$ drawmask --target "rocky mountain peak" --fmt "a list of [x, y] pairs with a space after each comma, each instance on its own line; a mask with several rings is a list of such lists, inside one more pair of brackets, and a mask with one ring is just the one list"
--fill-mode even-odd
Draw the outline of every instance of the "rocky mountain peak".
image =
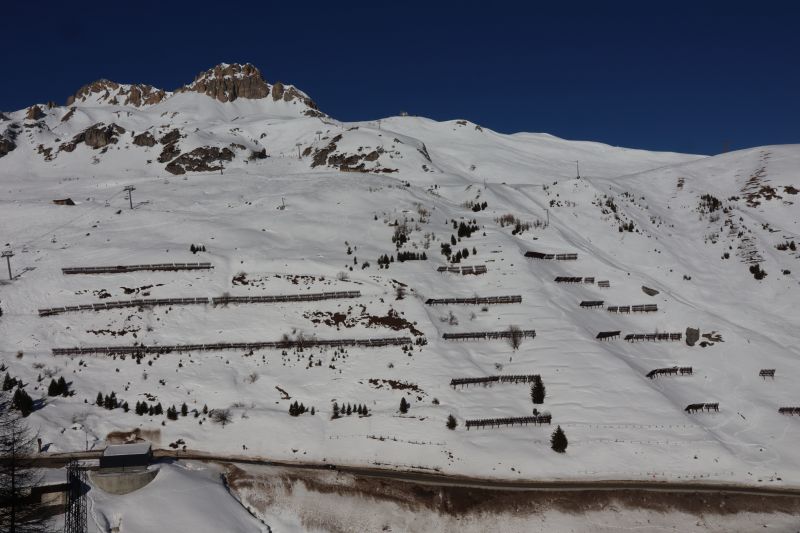
[[197, 75], [192, 83], [177, 89], [176, 92], [198, 92], [209, 96], [222, 102], [232, 102], [238, 98], [257, 99], [266, 97], [270, 92], [270, 86], [263, 78], [259, 69], [248, 62], [244, 65], [237, 63], [232, 64], [222, 63]]
[[146, 84], [122, 84], [106, 79], [101, 79], [83, 86], [73, 95], [68, 98], [66, 104], [68, 106], [78, 103], [93, 103], [115, 105], [122, 105], [138, 107], [153, 105], [162, 101], [170, 95], [170, 93]]

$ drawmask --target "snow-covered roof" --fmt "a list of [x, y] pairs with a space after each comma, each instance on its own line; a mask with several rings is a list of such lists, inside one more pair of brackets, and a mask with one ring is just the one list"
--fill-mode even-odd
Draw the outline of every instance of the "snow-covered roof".
[[103, 452], [104, 457], [114, 456], [137, 455], [141, 455], [149, 453], [151, 449], [151, 444], [148, 442], [137, 442], [137, 443], [114, 445], [110, 445], [105, 448]]

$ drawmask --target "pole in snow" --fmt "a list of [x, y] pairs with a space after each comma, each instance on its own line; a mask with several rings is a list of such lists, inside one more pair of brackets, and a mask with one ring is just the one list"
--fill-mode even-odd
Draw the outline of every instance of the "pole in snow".
[[3, 251], [0, 255], [0, 257], [4, 257], [7, 259], [7, 263], [9, 280], [13, 280], [10, 264], [10, 258], [14, 256], [14, 255], [13, 251], [9, 250], [5, 250], [7, 251]]
[[301, 143], [296, 143], [296, 145], [298, 152], [298, 159], [301, 159], [301, 153], [300, 151]]
[[576, 160], [576, 166], [577, 174], [577, 178], [580, 179], [579, 163], [580, 162]]
[[136, 188], [132, 186], [125, 186], [123, 190], [128, 192], [129, 201], [131, 210], [133, 209], [132, 202], [132, 191]]

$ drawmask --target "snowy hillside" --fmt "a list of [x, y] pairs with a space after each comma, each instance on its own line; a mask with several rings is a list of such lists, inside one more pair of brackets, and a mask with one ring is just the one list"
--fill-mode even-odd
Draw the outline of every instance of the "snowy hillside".
[[[97, 447], [135, 429], [158, 445], [288, 460], [375, 465], [504, 478], [705, 479], [770, 484], [800, 484], [799, 417], [779, 414], [778, 408], [800, 405], [795, 381], [800, 372], [798, 291], [800, 146], [763, 147], [711, 157], [641, 151], [529, 133], [504, 135], [463, 120], [440, 122], [407, 115], [360, 123], [342, 123], [324, 114], [300, 88], [266, 81], [255, 67], [237, 64], [214, 67], [177, 91], [102, 80], [81, 88], [66, 106], [42, 104], [0, 116], [1, 249], [12, 251], [13, 280], [0, 285], [0, 353], [5, 370], [39, 403], [30, 417], [52, 452]], [[102, 310], [62, 310], [40, 318], [38, 309], [146, 299], [316, 294], [359, 290], [357, 298], [252, 303], [135, 305]], [[307, 347], [154, 352], [157, 346], [384, 338], [410, 337], [404, 346]], [[450, 388], [450, 379], [540, 374], [547, 391], [543, 405], [532, 405], [528, 383]], [[61, 268], [174, 263], [209, 262], [212, 269], [66, 275]], [[531, 416], [533, 408], [552, 414], [552, 424], [466, 430], [466, 420]], [[512, 326], [537, 332], [514, 349], [507, 340], [445, 340], [443, 333], [506, 332]], [[146, 346], [136, 354], [53, 355], [52, 349], [137, 345]], [[521, 303], [428, 305], [427, 299], [521, 296]], [[558, 424], [570, 440], [566, 455], [551, 452], [548, 438]], [[630, 342], [627, 334], [681, 333], [680, 340]], [[72, 396], [47, 396], [49, 383], [63, 375]], [[486, 266], [483, 275], [438, 272], [437, 267]], [[112, 394], [131, 409], [96, 406], [96, 397]], [[537, 259], [524, 253], [577, 254], [577, 260]], [[647, 378], [649, 372], [678, 366], [693, 371]], [[134, 413], [140, 402], [163, 407], [163, 414]], [[368, 408], [332, 419], [334, 405]], [[656, 305], [654, 312], [625, 312], [625, 306]], [[310, 410], [298, 416], [288, 414], [294, 401]], [[687, 413], [686, 406], [697, 403], [719, 405]], [[598, 341], [597, 333], [617, 331], [621, 336]], [[761, 369], [775, 369], [775, 379], [759, 377]], [[450, 413], [458, 420], [454, 431], [444, 425]], [[557, 277], [581, 277], [580, 283], [555, 282]], [[411, 404], [407, 414], [398, 411], [402, 397]], [[135, 186], [130, 207], [123, 186]], [[166, 416], [171, 406], [178, 410], [177, 421]]]

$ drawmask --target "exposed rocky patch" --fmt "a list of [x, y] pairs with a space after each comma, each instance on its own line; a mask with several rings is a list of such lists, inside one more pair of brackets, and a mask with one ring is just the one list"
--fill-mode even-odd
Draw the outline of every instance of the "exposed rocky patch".
[[222, 102], [232, 102], [239, 98], [258, 99], [266, 97], [270, 92], [268, 85], [257, 68], [249, 63], [242, 65], [236, 63], [231, 65], [221, 64], [197, 75], [193, 82], [176, 90], [176, 93], [193, 92], [204, 94]]
[[158, 158], [158, 162], [165, 163], [177, 157], [180, 153], [177, 143], [181, 136], [179, 129], [173, 129], [162, 137], [159, 141], [164, 147]]
[[110, 80], [101, 79], [83, 86], [73, 95], [67, 99], [66, 105], [69, 106], [77, 102], [85, 102], [92, 99], [98, 102], [113, 105], [122, 105], [138, 107], [153, 105], [162, 101], [171, 94], [147, 84], [136, 84], [130, 85], [117, 83]]
[[44, 117], [46, 115], [38, 105], [34, 105], [29, 107], [26, 113], [26, 120], [38, 120]]
[[104, 148], [108, 145], [117, 143], [119, 135], [125, 133], [125, 129], [113, 123], [107, 126], [101, 123], [98, 123], [75, 135], [71, 141], [60, 145], [58, 151], [73, 152], [79, 143], [84, 143], [88, 146], [94, 149]]
[[1, 136], [0, 134], [0, 158], [3, 157], [14, 150], [17, 147], [15, 142], [17, 135], [16, 129], [9, 126]]
[[367, 327], [384, 327], [396, 331], [406, 330], [416, 336], [421, 336], [424, 334], [394, 309], [389, 309], [385, 316], [379, 316], [368, 313], [365, 305], [359, 305], [360, 313], [355, 315], [353, 306], [348, 307], [347, 312], [325, 312], [321, 311], [309, 312], [304, 313], [304, 317], [316, 324], [323, 323], [328, 326], [338, 328], [351, 328], [361, 325]]
[[314, 167], [326, 165], [337, 169], [344, 172], [367, 172], [388, 173], [397, 172], [397, 169], [392, 169], [381, 167], [379, 163], [370, 168], [366, 168], [366, 162], [377, 162], [380, 156], [384, 152], [383, 148], [379, 147], [368, 152], [359, 147], [359, 153], [353, 154], [341, 153], [337, 153], [338, 147], [337, 143], [342, 139], [341, 133], [332, 139], [325, 147], [314, 150], [309, 146], [303, 153], [304, 156], [312, 155], [312, 161], [311, 166]]
[[155, 145], [157, 141], [150, 132], [145, 132], [134, 136], [133, 140], [133, 144], [138, 146], [142, 146], [151, 147]]
[[203, 172], [221, 170], [225, 167], [221, 164], [224, 161], [228, 162], [232, 160], [234, 156], [233, 151], [228, 148], [208, 147], [200, 147], [181, 155], [168, 164], [165, 168], [168, 172], [178, 175], [184, 174], [187, 172]]

